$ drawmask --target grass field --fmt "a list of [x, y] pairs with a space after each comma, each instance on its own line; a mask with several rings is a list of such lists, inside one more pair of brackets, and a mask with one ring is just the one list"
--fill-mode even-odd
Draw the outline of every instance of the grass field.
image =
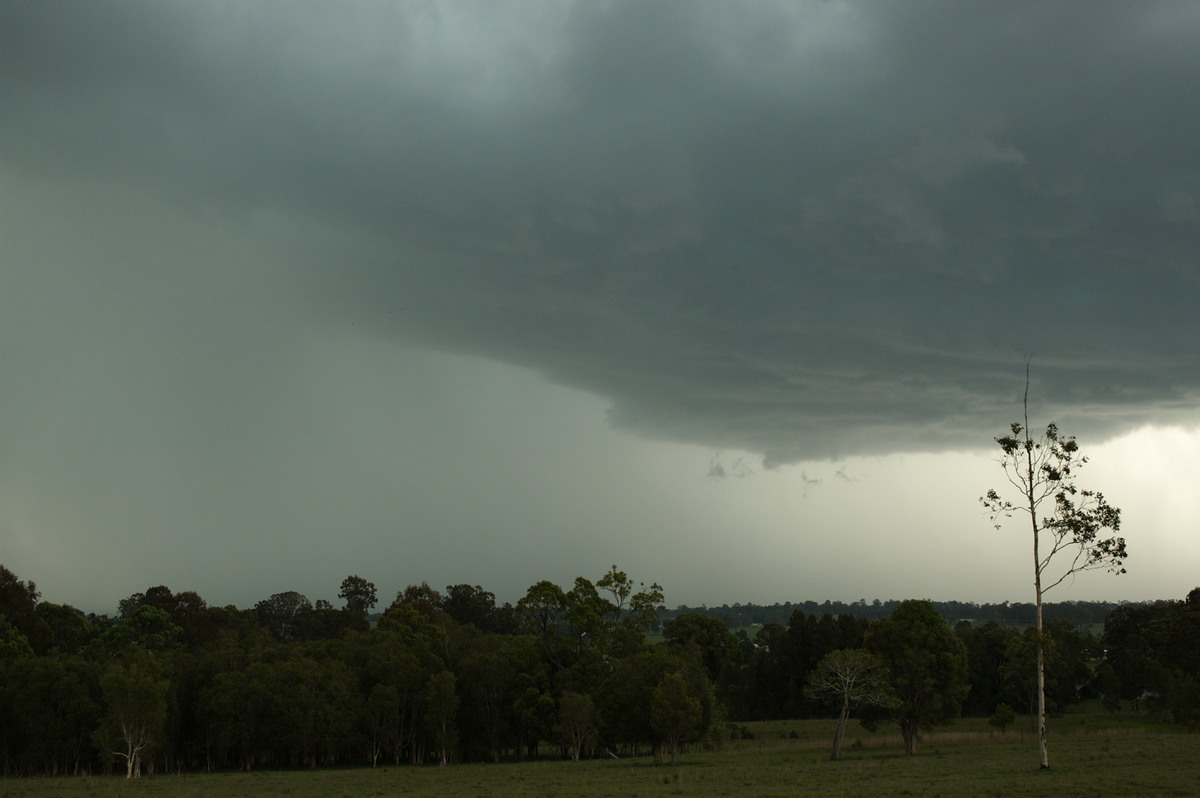
[[173, 798], [259, 798], [267, 795], [294, 798], [354, 798], [373, 796], [536, 798], [622, 796], [653, 798], [660, 796], [745, 796], [752, 798], [783, 796], [1056, 796], [1194, 796], [1200, 793], [1200, 736], [1153, 724], [1124, 712], [1115, 719], [1103, 714], [1069, 715], [1055, 720], [1051, 730], [1051, 770], [1039, 771], [1035, 738], [1027, 732], [993, 733], [983, 720], [966, 720], [923, 740], [917, 757], [905, 757], [898, 737], [869, 734], [853, 723], [848, 731], [842, 760], [828, 761], [827, 747], [833, 721], [799, 721], [747, 724], [755, 739], [731, 741], [723, 751], [682, 754], [675, 766], [654, 766], [648, 758], [578, 762], [542, 761], [525, 763], [276, 772], [157, 775], [131, 782], [119, 777], [0, 779], [0, 798], [82, 798], [86, 796], [161, 796]]

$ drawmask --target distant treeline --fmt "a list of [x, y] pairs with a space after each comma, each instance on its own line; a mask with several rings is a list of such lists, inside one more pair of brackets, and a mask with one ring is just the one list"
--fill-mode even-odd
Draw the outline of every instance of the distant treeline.
[[[868, 620], [887, 618], [902, 601], [894, 599], [868, 601], [861, 599], [851, 603], [827, 600], [823, 602], [812, 601], [777, 603], [771, 605], [743, 604], [692, 607], [681, 605], [663, 615], [666, 619], [689, 613], [698, 613], [722, 620], [728, 626], [734, 629], [771, 623], [786, 624], [796, 611], [811, 615], [848, 615]], [[1008, 626], [1033, 626], [1035, 621], [1035, 607], [1034, 603], [1006, 602], [996, 604], [953, 601], [930, 601], [935, 609], [952, 625], [964, 620], [979, 623], [993, 622]], [[1062, 619], [1074, 625], [1102, 624], [1111, 612], [1120, 607], [1141, 607], [1162, 602], [1065, 601], [1043, 604], [1044, 619]]]
[[[42, 599], [37, 587], [0, 565], [0, 773], [7, 775], [173, 772], [177, 771], [499, 761], [544, 756], [578, 758], [648, 754], [661, 761], [684, 745], [717, 747], [745, 721], [831, 716], [828, 698], [809, 689], [826, 662], [866, 654], [882, 662], [884, 688], [897, 697], [877, 719], [913, 731], [963, 714], [986, 717], [1008, 707], [1027, 714], [1034, 709], [1036, 648], [1028, 605], [981, 605], [921, 600], [664, 609], [662, 587], [634, 581], [615, 566], [596, 580], [578, 576], [569, 587], [538, 581], [514, 604], [496, 604], [494, 594], [477, 585], [408, 585], [371, 621], [378, 601], [375, 585], [354, 574], [341, 581], [338, 606], [291, 591], [273, 594], [250, 607], [212, 606], [194, 592], [155, 585], [120, 600], [116, 616], [95, 615]], [[1082, 602], [1052, 605], [1047, 625], [1046, 695], [1052, 712], [1086, 697], [1101, 697], [1109, 708], [1147, 704], [1173, 721], [1200, 726], [1200, 594], [1199, 587], [1184, 599], [1143, 605]], [[912, 688], [937, 682], [937, 701], [904, 698]]]

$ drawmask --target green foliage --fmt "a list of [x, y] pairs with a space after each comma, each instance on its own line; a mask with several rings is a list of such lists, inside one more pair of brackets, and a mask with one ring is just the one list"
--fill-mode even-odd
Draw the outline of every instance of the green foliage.
[[163, 652], [179, 647], [182, 642], [183, 629], [175, 624], [167, 612], [154, 606], [142, 604], [119, 623], [107, 629], [102, 635], [104, 644], [111, 653], [118, 656], [126, 652], [137, 650], [152, 652]]
[[26, 636], [7, 620], [4, 616], [0, 615], [0, 660], [32, 657], [34, 652]]
[[[1021, 512], [1029, 518], [1034, 538], [1035, 587], [1039, 618], [1043, 594], [1077, 572], [1101, 568], [1117, 573], [1125, 573], [1126, 546], [1124, 538], [1114, 535], [1101, 537], [1105, 531], [1118, 532], [1120, 527], [1120, 509], [1110, 506], [1101, 492], [1076, 488], [1074, 476], [1089, 460], [1081, 454], [1075, 437], [1061, 435], [1055, 423], [1049, 423], [1040, 439], [1032, 437], [1028, 415], [1029, 364], [1026, 360], [1025, 422], [1012, 422], [1009, 434], [995, 439], [1002, 452], [1001, 466], [1010, 484], [1018, 491], [1020, 498], [1015, 502], [1003, 498], [992, 488], [980, 500], [999, 530], [1000, 520]], [[1062, 553], [1065, 564], [1051, 571], [1056, 555]]]
[[966, 654], [961, 642], [928, 601], [912, 600], [900, 603], [889, 618], [870, 627], [864, 646], [882, 661], [890, 676], [890, 687], [896, 702], [891, 709], [864, 712], [869, 723], [886, 717], [898, 725], [905, 742], [906, 754], [915, 754], [919, 733], [947, 723], [960, 715], [962, 701], [968, 692]]
[[[1007, 677], [1010, 640], [1020, 635], [1020, 629], [1001, 625], [992, 620], [982, 624], [963, 622], [955, 626], [955, 633], [963, 643], [968, 656], [970, 690], [964, 700], [963, 711], [966, 715], [982, 716], [991, 712], [998, 702], [1013, 701], [1010, 681]], [[1025, 706], [1019, 701], [1015, 701], [1018, 705]]]
[[[70, 607], [37, 601], [36, 591], [9, 572], [6, 582], [29, 628], [40, 634], [38, 645], [4, 615], [2, 636], [14, 646], [0, 664], [0, 763], [6, 774], [87, 773], [117, 760], [130, 775], [149, 773], [496, 761], [548, 756], [587, 757], [632, 756], [736, 747], [753, 734], [760, 744], [824, 745], [830, 721], [808, 724], [788, 718], [829, 714], [829, 704], [803, 689], [832, 650], [861, 648], [867, 623], [858, 617], [791, 613], [788, 624], [732, 633], [718, 620], [700, 614], [672, 619], [657, 644], [641, 632], [660, 600], [655, 587], [644, 588], [615, 568], [594, 583], [579, 577], [567, 593], [547, 581], [530, 588], [520, 631], [510, 622], [517, 616], [479, 586], [450, 585], [444, 595], [422, 583], [402, 591], [371, 629], [348, 612], [295, 594], [277, 594], [253, 609], [210, 607], [196, 594], [154, 586], [123, 601], [117, 619], [85, 615]], [[1192, 631], [1200, 593], [1113, 619], [1106, 646], [1114, 674], [1129, 639], [1150, 659], [1163, 715], [1190, 722], [1196, 684], [1188, 679], [1200, 637]], [[969, 652], [972, 678], [987, 679], [992, 700], [981, 716], [1009, 697], [1020, 671], [1007, 643], [1033, 640], [1018, 630], [990, 628], [960, 625], [955, 634]], [[1095, 654], [1090, 640], [1066, 624], [1046, 624], [1053, 646], [1049, 670], [1071, 689], [1062, 693], [1064, 703], [1073, 700], [1080, 664]], [[139, 696], [148, 702], [146, 735], [121, 719], [137, 710]], [[851, 751], [861, 752], [865, 733], [851, 720]], [[762, 717], [781, 719], [776, 727], [749, 722]], [[892, 607], [895, 615], [912, 614], [907, 602]], [[1116, 713], [1108, 723], [1122, 723], [1133, 713]], [[931, 645], [923, 640], [908, 647], [927, 652]]]
[[111, 665], [100, 678], [100, 684], [106, 709], [102, 721], [93, 738], [100, 749], [124, 760], [126, 778], [137, 778], [141, 776], [144, 762], [161, 740], [167, 717], [167, 695], [170, 684], [161, 672], [161, 668], [155, 660], [141, 657]]
[[592, 697], [581, 693], [565, 691], [560, 698], [558, 706], [558, 719], [554, 726], [554, 732], [557, 740], [569, 753], [570, 758], [575, 762], [594, 748], [599, 732], [598, 724], [599, 720]]
[[344, 611], [355, 618], [365, 620], [367, 615], [377, 602], [377, 596], [375, 585], [367, 580], [357, 575], [352, 575], [345, 578], [341, 584], [338, 595], [345, 602]]
[[650, 726], [664, 741], [670, 757], [670, 764], [674, 765], [681, 743], [698, 737], [704, 714], [699, 698], [690, 694], [688, 686], [682, 674], [673, 672], [664, 674], [651, 695], [650, 712]]
[[737, 665], [740, 647], [737, 639], [722, 621], [699, 613], [690, 613], [674, 617], [663, 625], [663, 637], [668, 644], [678, 648], [694, 648], [710, 678], [715, 681]]
[[813, 699], [834, 704], [838, 709], [838, 720], [831, 748], [831, 760], [839, 757], [842, 739], [851, 710], [864, 705], [881, 709], [896, 708], [899, 702], [891, 690], [887, 672], [881, 660], [869, 652], [859, 649], [838, 649], [827, 654], [808, 675], [805, 694]]
[[426, 731], [431, 735], [440, 763], [444, 765], [449, 762], [456, 743], [457, 732], [455, 718], [459, 703], [456, 691], [457, 678], [453, 672], [446, 670], [431, 676], [426, 686], [423, 697], [426, 711], [425, 716]]
[[1168, 679], [1167, 702], [1171, 720], [1176, 723], [1185, 725], [1192, 728], [1200, 726], [1200, 677], [1194, 672], [1175, 671]]
[[[1022, 497], [1016, 503], [1004, 499], [992, 488], [980, 499], [999, 529], [1000, 520], [1020, 511], [1031, 519], [1035, 535], [1047, 534], [1048, 544], [1038, 553], [1037, 566], [1042, 594], [1077, 572], [1102, 568], [1114, 573], [1125, 573], [1123, 563], [1127, 555], [1124, 537], [1100, 535], [1106, 531], [1117, 532], [1120, 527], [1120, 510], [1110, 505], [1101, 492], [1079, 489], [1074, 482], [1075, 473], [1089, 460], [1080, 454], [1075, 437], [1061, 435], [1054, 423], [1049, 423], [1040, 439], [1031, 438], [1027, 425], [1015, 422], [1011, 426], [1012, 434], [995, 439], [1003, 454], [1001, 463], [1006, 476]], [[1048, 570], [1055, 556], [1062, 551], [1067, 565], [1052, 573]]]
[[46, 651], [45, 639], [49, 631], [37, 612], [38, 599], [41, 595], [33, 581], [21, 581], [13, 572], [0, 564], [0, 617], [10, 625], [16, 632], [0, 631], [0, 646], [4, 645], [3, 640], [10, 640], [13, 647], [23, 649], [18, 641], [22, 636], [27, 644], [36, 654]]
[[546, 579], [531, 586], [524, 597], [517, 602], [517, 613], [526, 631], [545, 640], [553, 637], [559, 633], [562, 620], [568, 606], [566, 595], [558, 586]]
[[[994, 439], [1002, 451], [1001, 465], [1010, 485], [1018, 491], [1019, 499], [1014, 503], [991, 489], [980, 499], [998, 530], [1002, 519], [1020, 512], [1028, 517], [1032, 534], [1036, 615], [1035, 636], [1040, 763], [1043, 769], [1049, 767], [1046, 727], [1047, 701], [1045, 659], [1049, 637], [1044, 633], [1042, 608], [1045, 593], [1079, 572], [1102, 568], [1114, 573], [1125, 573], [1126, 541], [1115, 534], [1120, 528], [1120, 510], [1111, 506], [1100, 492], [1076, 488], [1074, 475], [1086, 462], [1074, 437], [1061, 435], [1052, 421], [1040, 438], [1033, 438], [1029, 422], [1029, 361], [1027, 357], [1024, 402], [1024, 423], [1014, 422], [1010, 425], [1011, 434]], [[1107, 537], [1101, 535], [1106, 532], [1115, 533]]]
[[1114, 712], [1120, 709], [1121, 683], [1111, 663], [1106, 662], [1096, 670], [1094, 682], [1096, 687], [1100, 694], [1104, 708], [1110, 712]]
[[82, 653], [91, 640], [99, 633], [95, 624], [76, 608], [66, 605], [41, 602], [37, 607], [37, 614], [47, 630], [45, 653], [76, 654]]
[[442, 616], [444, 599], [440, 592], [430, 586], [425, 581], [418, 585], [409, 585], [402, 591], [398, 593], [391, 606], [392, 608], [406, 606], [419, 613], [428, 619], [434, 621]]
[[[615, 664], [610, 675], [601, 685], [596, 695], [604, 738], [626, 751], [636, 750], [639, 744], [649, 742], [658, 757], [671, 742], [670, 735], [662, 724], [668, 722], [665, 715], [659, 717], [661, 724], [656, 726], [653, 712], [656, 692], [668, 675], [674, 674], [682, 681], [687, 696], [696, 700], [700, 710], [700, 717], [694, 729], [685, 735], [682, 729], [674, 729], [680, 736], [676, 743], [702, 737], [712, 721], [715, 709], [711, 685], [704, 670], [697, 660], [686, 652], [676, 652], [664, 646], [639, 653]], [[660, 710], [666, 712], [665, 700], [678, 697], [674, 693], [659, 696]], [[669, 690], [678, 684], [673, 678]]]
[[1119, 688], [1121, 696], [1133, 700], [1137, 707], [1145, 698], [1155, 697], [1175, 722], [1195, 726], [1200, 718], [1200, 696], [1197, 689], [1197, 676], [1200, 672], [1200, 588], [1195, 588], [1182, 601], [1166, 601], [1139, 607], [1125, 607], [1113, 612], [1105, 624], [1103, 639], [1105, 662], [1101, 669], [1111, 684]]
[[[761, 605], [750, 603], [737, 603], [730, 605], [692, 607], [681, 605], [660, 615], [666, 621], [683, 614], [696, 613], [722, 621], [736, 634], [741, 629], [752, 635], [757, 628], [773, 623], [786, 626], [794, 614], [801, 613], [820, 618], [825, 615], [835, 618], [846, 616], [869, 621], [886, 618], [901, 600], [893, 599], [868, 601], [861, 599], [853, 602], [831, 601], [818, 602], [812, 600]], [[978, 624], [993, 622], [1002, 626], [1024, 627], [1034, 624], [1036, 611], [1034, 602], [979, 603], [967, 601], [936, 600], [931, 603], [949, 623], [955, 624], [963, 620]], [[1101, 626], [1110, 612], [1131, 602], [1069, 600], [1060, 602], [1043, 602], [1044, 618], [1061, 618], [1079, 626], [1094, 624]]]
[[[1038, 640], [1036, 630], [1028, 629], [1009, 638], [1004, 651], [1004, 659], [999, 672], [1005, 683], [1005, 695], [1013, 698], [1026, 714], [1033, 715], [1037, 714], [1038, 700], [1037, 664]], [[1044, 657], [1049, 662], [1053, 662], [1054, 652], [1052, 643], [1047, 641], [1044, 650]]]
[[513, 607], [508, 604], [497, 607], [494, 594], [477, 585], [460, 584], [447, 586], [441, 608], [456, 623], [473, 625], [482, 632], [498, 634], [511, 634], [517, 632], [517, 617]]
[[1006, 731], [1008, 727], [1012, 725], [1016, 718], [1015, 713], [1011, 706], [1005, 703], [997, 704], [994, 712], [988, 720], [989, 725], [999, 729], [1002, 733]]
[[257, 603], [254, 608], [259, 623], [268, 630], [278, 641], [288, 641], [299, 637], [298, 623], [301, 616], [313, 608], [307, 597], [293, 590], [275, 594], [268, 598]]
[[99, 721], [99, 706], [96, 699], [99, 668], [76, 657], [47, 655], [38, 657], [26, 657], [7, 663], [0, 663], [0, 717], [5, 718], [1, 734], [4, 761], [19, 773], [32, 774], [78, 773], [94, 760], [90, 738]]

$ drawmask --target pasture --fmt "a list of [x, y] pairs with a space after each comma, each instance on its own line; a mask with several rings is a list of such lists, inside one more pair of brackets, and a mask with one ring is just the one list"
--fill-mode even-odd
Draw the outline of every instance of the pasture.
[[1148, 722], [1127, 712], [1114, 716], [1089, 712], [1054, 719], [1051, 729], [1051, 770], [1039, 771], [1035, 738], [1027, 731], [994, 732], [981, 720], [967, 719], [923, 739], [918, 756], [905, 758], [899, 737], [867, 732], [852, 722], [840, 761], [828, 761], [827, 748], [834, 721], [786, 721], [745, 725], [755, 738], [731, 740], [722, 751], [682, 753], [675, 765], [653, 766], [649, 757], [572, 762], [552, 760], [518, 763], [298, 771], [194, 774], [157, 774], [132, 782], [116, 777], [0, 779], [0, 798], [90, 798], [158, 796], [165, 798], [353, 798], [377, 796], [516, 798], [723, 796], [763, 798], [778, 796], [1004, 796], [1193, 796], [1200, 781], [1200, 735]]

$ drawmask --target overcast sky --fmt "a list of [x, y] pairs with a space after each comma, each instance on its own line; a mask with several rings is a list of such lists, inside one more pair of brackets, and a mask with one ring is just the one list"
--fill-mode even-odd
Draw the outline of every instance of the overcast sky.
[[1087, 574], [1052, 591], [1049, 600], [1181, 598], [1200, 582], [1200, 311], [1200, 4], [1177, 2], [667, 2], [389, 2], [0, 0], [0, 561], [52, 600], [110, 613], [120, 598], [158, 583], [243, 607], [285, 589], [334, 600], [341, 578], [355, 572], [377, 584], [383, 604], [410, 582], [478, 584], [513, 602], [539, 579], [599, 578], [614, 562], [637, 580], [661, 582], [669, 604], [926, 597], [970, 601], [1032, 601], [1028, 531], [1017, 522], [995, 532], [977, 498], [1003, 482], [993, 441], [1020, 413], [1025, 357], [1032, 353], [1031, 416], [1076, 435], [1093, 461], [1079, 478], [1123, 508], [1129, 574]]

